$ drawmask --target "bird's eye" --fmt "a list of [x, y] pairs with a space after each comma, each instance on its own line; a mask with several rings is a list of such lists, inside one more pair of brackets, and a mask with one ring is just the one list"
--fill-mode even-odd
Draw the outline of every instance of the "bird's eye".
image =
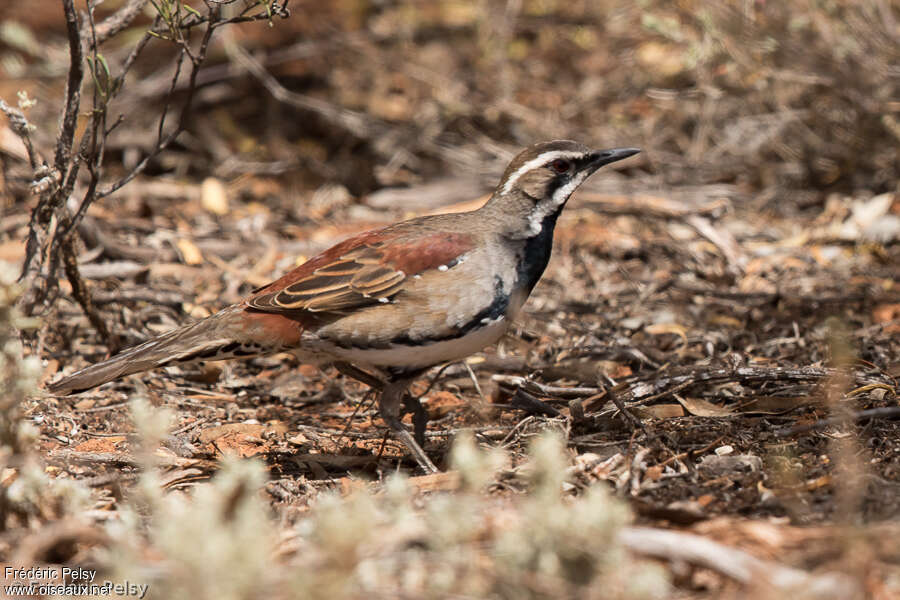
[[559, 174], [565, 173], [569, 171], [571, 167], [571, 163], [569, 161], [562, 159], [556, 159], [551, 162], [549, 166], [555, 172]]

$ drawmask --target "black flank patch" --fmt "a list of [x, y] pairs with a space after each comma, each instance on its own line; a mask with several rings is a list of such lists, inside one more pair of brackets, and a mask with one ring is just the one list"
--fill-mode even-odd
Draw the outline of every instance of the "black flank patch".
[[[495, 277], [495, 291], [493, 300], [490, 305], [478, 312], [474, 317], [464, 324], [460, 325], [453, 333], [439, 337], [421, 338], [415, 338], [405, 335], [394, 338], [385, 344], [371, 345], [364, 348], [389, 347], [400, 345], [405, 346], [425, 346], [433, 343], [458, 339], [479, 328], [484, 327], [483, 320], [495, 320], [506, 313], [509, 304], [510, 296], [503, 289], [503, 280], [499, 277]], [[361, 347], [356, 344], [350, 344], [349, 347]]]

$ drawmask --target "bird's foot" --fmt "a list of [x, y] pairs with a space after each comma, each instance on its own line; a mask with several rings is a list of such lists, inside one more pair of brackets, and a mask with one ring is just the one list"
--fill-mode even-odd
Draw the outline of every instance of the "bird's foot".
[[436, 473], [440, 471], [429, 458], [415, 438], [397, 417], [391, 418], [383, 417], [389, 428], [395, 437], [405, 445], [421, 468], [427, 473]]
[[[407, 447], [420, 467], [427, 473], [437, 473], [438, 469], [426, 454], [422, 448], [427, 420], [427, 413], [418, 399], [407, 394], [408, 381], [396, 381], [385, 384], [379, 399], [379, 410], [383, 419], [395, 437]], [[400, 420], [401, 410], [401, 404], [412, 413], [415, 433], [415, 438]]]

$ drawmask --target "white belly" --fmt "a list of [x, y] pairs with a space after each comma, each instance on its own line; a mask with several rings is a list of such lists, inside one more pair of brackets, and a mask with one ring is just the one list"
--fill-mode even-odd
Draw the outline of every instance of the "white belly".
[[420, 345], [399, 345], [378, 349], [360, 349], [330, 348], [330, 353], [348, 362], [359, 365], [402, 367], [426, 367], [463, 358], [481, 350], [499, 340], [505, 332], [508, 324], [505, 318], [488, 324], [473, 330], [461, 337]]

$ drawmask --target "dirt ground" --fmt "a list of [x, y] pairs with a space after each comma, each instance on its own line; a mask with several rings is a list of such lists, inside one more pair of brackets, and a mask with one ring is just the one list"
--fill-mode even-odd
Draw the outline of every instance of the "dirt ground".
[[[79, 265], [102, 315], [123, 348], [221, 308], [351, 234], [419, 214], [470, 209], [484, 201], [512, 152], [542, 137], [576, 137], [592, 144], [641, 146], [645, 152], [599, 173], [574, 196], [559, 221], [550, 265], [516, 323], [497, 346], [423, 377], [415, 385], [431, 417], [425, 450], [443, 470], [455, 435], [472, 430], [479, 444], [507, 449], [515, 468], [536, 433], [551, 428], [565, 437], [576, 486], [601, 481], [635, 513], [635, 524], [692, 533], [808, 573], [845, 573], [859, 583], [867, 598], [900, 598], [900, 423], [897, 401], [900, 366], [900, 191], [876, 177], [898, 162], [848, 167], [834, 183], [820, 186], [822, 171], [781, 173], [778, 152], [793, 144], [789, 129], [772, 132], [767, 148], [742, 158], [730, 141], [681, 126], [711, 127], [732, 117], [691, 99], [681, 117], [667, 99], [656, 101], [663, 82], [679, 95], [713, 84], [723, 89], [722, 107], [741, 98], [723, 82], [669, 64], [660, 46], [677, 38], [634, 34], [616, 20], [606, 22], [611, 40], [630, 39], [632, 52], [620, 55], [604, 40], [587, 51], [576, 27], [592, 20], [590, 9], [552, 12], [552, 29], [583, 45], [566, 71], [547, 72], [567, 59], [524, 4], [510, 50], [517, 60], [500, 59], [492, 28], [468, 17], [466, 3], [437, 16], [419, 4], [407, 38], [388, 39], [400, 17], [388, 10], [353, 24], [348, 13], [277, 23], [268, 39], [260, 29], [234, 29], [237, 41], [270, 57], [269, 67], [292, 89], [369, 116], [384, 128], [363, 139], [332, 131], [327, 115], [287, 107], [265, 96], [250, 76], [230, 73], [223, 53], [210, 65], [197, 116], [184, 141], [118, 193], [92, 205], [79, 232], [84, 243]], [[260, 458], [267, 466], [266, 501], [285, 528], [300, 519], [323, 489], [349, 493], [361, 479], [378, 481], [396, 469], [420, 476], [402, 446], [387, 436], [365, 387], [331, 370], [320, 371], [283, 355], [156, 370], [69, 398], [34, 395], [23, 413], [39, 427], [38, 448], [50, 475], [87, 482], [96, 510], [114, 510], [138, 472], [129, 400], [136, 392], [177, 415], [158, 453], [165, 490], [187, 490], [214, 475], [223, 454]], [[42, 357], [45, 381], [106, 357], [109, 351], [62, 282], [62, 295], [41, 316], [41, 329], [28, 335], [26, 353]], [[34, 198], [22, 190], [28, 174], [7, 141], [0, 201], [0, 259], [20, 265]], [[713, 569], [669, 563], [677, 598], [757, 597]], [[629, 78], [595, 110], [573, 95], [578, 74], [639, 67], [662, 51], [644, 86]], [[0, 97], [29, 86], [51, 106], [61, 88], [57, 79], [10, 77], [0, 85]], [[125, 169], [142, 143], [123, 136], [111, 150], [111, 171]], [[0, 555], [12, 556], [37, 530], [24, 528], [0, 536]], [[343, 27], [329, 60], [301, 50], [323, 45], [328, 27]], [[145, 101], [157, 105], [156, 74], [146, 67]], [[127, 124], [133, 136], [147, 135], [141, 114]], [[59, 30], [56, 21], [28, 23], [36, 32]], [[419, 127], [423, 132], [404, 155], [402, 141]], [[366, 75], [354, 71], [354, 59], [380, 70]], [[499, 63], [499, 82], [483, 85]], [[317, 42], [290, 44], [291, 34]]]

